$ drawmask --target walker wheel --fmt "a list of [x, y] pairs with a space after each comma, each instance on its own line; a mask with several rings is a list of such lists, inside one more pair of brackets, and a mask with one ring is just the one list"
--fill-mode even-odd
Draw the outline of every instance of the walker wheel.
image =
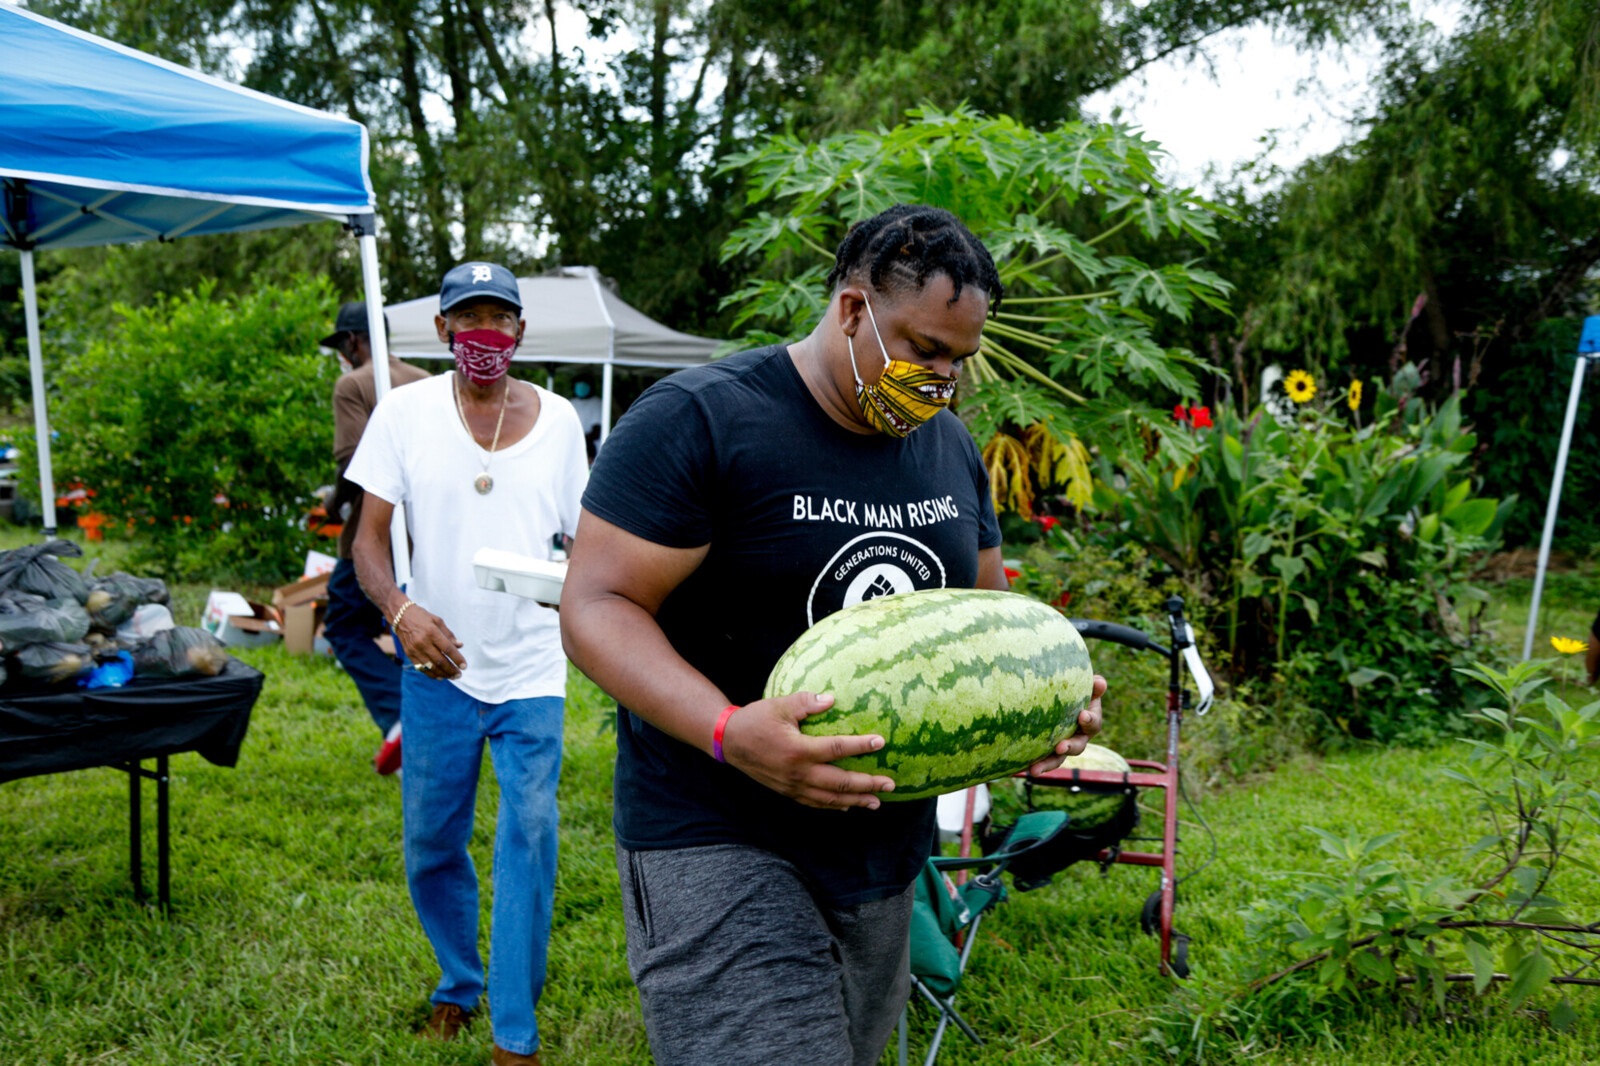
[[[1162, 891], [1158, 889], [1147, 898], [1142, 908], [1140, 919], [1141, 930], [1147, 935], [1156, 935], [1160, 927], [1160, 915], [1162, 896]], [[1173, 888], [1173, 905], [1175, 910], [1178, 899], [1176, 887]]]

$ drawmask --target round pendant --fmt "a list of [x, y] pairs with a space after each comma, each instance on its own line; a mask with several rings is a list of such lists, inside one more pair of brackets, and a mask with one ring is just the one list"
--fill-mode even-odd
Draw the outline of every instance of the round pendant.
[[481, 495], [486, 495], [492, 490], [494, 482], [492, 477], [488, 473], [483, 473], [476, 477], [473, 482], [475, 490]]

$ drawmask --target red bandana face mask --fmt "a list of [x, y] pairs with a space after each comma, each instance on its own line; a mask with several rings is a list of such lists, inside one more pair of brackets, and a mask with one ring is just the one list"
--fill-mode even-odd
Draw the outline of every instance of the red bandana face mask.
[[477, 329], [450, 334], [450, 345], [457, 370], [472, 384], [483, 387], [493, 384], [507, 373], [513, 354], [519, 343], [518, 338], [493, 329]]

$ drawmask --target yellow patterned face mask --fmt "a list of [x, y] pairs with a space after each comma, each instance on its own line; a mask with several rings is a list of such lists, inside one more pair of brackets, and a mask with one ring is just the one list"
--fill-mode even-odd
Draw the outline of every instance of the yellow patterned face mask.
[[870, 304], [863, 292], [863, 300], [884, 360], [884, 370], [878, 382], [868, 387], [863, 383], [856, 365], [852, 337], [846, 335], [858, 401], [869, 424], [879, 431], [893, 437], [902, 438], [931, 419], [952, 400], [958, 379], [941, 375], [921, 366], [890, 358], [882, 340]]

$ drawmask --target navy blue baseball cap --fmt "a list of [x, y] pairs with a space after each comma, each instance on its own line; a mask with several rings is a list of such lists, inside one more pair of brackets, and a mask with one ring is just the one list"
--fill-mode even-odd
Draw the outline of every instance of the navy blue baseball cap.
[[[334, 332], [319, 341], [321, 348], [338, 349], [345, 335], [351, 333], [367, 334], [369, 330], [369, 322], [367, 314], [367, 305], [363, 302], [348, 302], [341, 305], [336, 319]], [[386, 312], [383, 317], [386, 331], [390, 328]]]
[[478, 262], [460, 264], [447, 272], [442, 281], [440, 293], [440, 314], [468, 300], [485, 297], [501, 300], [521, 311], [522, 301], [516, 278], [507, 268], [497, 264]]

